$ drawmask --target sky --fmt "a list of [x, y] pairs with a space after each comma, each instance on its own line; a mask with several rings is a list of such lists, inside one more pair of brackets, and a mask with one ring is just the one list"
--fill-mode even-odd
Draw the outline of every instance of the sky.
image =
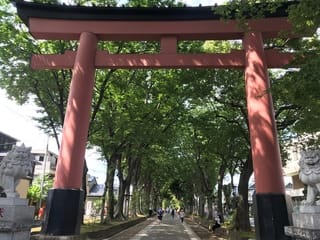
[[[19, 140], [20, 144], [23, 143], [27, 146], [31, 146], [37, 149], [45, 149], [48, 139], [48, 138], [45, 134], [41, 133], [39, 129], [36, 127], [36, 123], [32, 120], [32, 116], [36, 116], [36, 108], [32, 103], [21, 106], [14, 102], [8, 99], [6, 93], [3, 89], [0, 89], [0, 111], [1, 115], [0, 120], [0, 131], [5, 133]], [[57, 149], [51, 148], [52, 152]]]
[[[7, 96], [4, 90], [0, 88], [0, 131], [19, 140], [18, 145], [23, 144], [28, 147], [32, 147], [32, 151], [36, 151], [38, 150], [45, 151], [47, 143], [48, 145], [48, 150], [58, 154], [58, 149], [56, 143], [54, 139], [49, 137], [37, 128], [37, 124], [32, 118], [37, 115], [36, 110], [37, 110], [36, 106], [32, 103], [28, 103], [23, 105], [22, 106], [7, 98]], [[98, 183], [103, 183], [105, 179], [105, 170], [106, 164], [99, 159], [100, 155], [94, 150], [86, 150], [86, 157], [89, 170], [89, 174], [97, 177]]]
[[[32, 147], [33, 150], [45, 150], [47, 144], [50, 151], [58, 154], [58, 150], [54, 139], [49, 137], [37, 128], [37, 123], [32, 118], [37, 115], [36, 110], [36, 106], [31, 102], [23, 105], [19, 105], [13, 101], [8, 99], [4, 90], [0, 89], [0, 131], [19, 140], [18, 144], [24, 144], [28, 147]], [[99, 183], [103, 183], [105, 179], [105, 164], [98, 160], [99, 156], [95, 150], [86, 150], [86, 157], [90, 175], [96, 176]], [[216, 0], [182, 0], [189, 6], [199, 6], [200, 3], [203, 6], [218, 4], [226, 1]]]

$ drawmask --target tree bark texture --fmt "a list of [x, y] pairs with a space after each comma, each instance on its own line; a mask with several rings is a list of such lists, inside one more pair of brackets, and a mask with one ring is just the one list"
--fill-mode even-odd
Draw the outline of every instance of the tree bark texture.
[[249, 213], [248, 192], [248, 186], [249, 180], [253, 172], [253, 165], [252, 158], [251, 154], [249, 154], [241, 172], [239, 182], [239, 189], [238, 187], [239, 195], [239, 199], [236, 214], [236, 220], [235, 225], [236, 229], [242, 230], [243, 231], [247, 231], [251, 229], [249, 217]]

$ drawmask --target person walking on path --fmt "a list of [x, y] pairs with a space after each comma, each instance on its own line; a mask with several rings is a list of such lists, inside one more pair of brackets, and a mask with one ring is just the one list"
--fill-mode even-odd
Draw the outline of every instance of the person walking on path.
[[185, 213], [183, 208], [181, 208], [179, 212], [179, 214], [181, 222], [182, 224], [184, 221]]
[[157, 216], [159, 221], [159, 225], [162, 221], [163, 213], [164, 212], [162, 208], [160, 207], [157, 212]]
[[173, 209], [172, 207], [171, 212], [172, 219], [174, 219], [175, 211], [174, 207]]

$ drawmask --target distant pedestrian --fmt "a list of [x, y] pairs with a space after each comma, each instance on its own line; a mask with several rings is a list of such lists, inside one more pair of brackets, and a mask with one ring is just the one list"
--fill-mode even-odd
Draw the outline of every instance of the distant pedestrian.
[[157, 212], [157, 216], [159, 221], [159, 225], [162, 221], [163, 213], [164, 212], [162, 208], [160, 207]]
[[172, 208], [171, 213], [172, 219], [174, 219], [175, 212], [174, 208]]
[[215, 218], [215, 223], [212, 227], [212, 230], [215, 231], [215, 229], [222, 227], [221, 226], [221, 219], [220, 215], [217, 215]]
[[4, 192], [4, 188], [0, 186], [0, 197], [2, 198], [6, 198], [6, 193]]
[[38, 215], [38, 219], [41, 220], [43, 219], [45, 211], [45, 207], [43, 205], [39, 210]]
[[185, 213], [183, 208], [181, 208], [179, 212], [179, 214], [181, 222], [182, 224], [184, 221]]

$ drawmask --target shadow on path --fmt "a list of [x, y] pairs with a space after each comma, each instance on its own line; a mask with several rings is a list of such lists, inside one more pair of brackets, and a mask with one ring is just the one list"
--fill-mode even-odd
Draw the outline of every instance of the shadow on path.
[[163, 221], [160, 223], [157, 219], [153, 218], [149, 219], [144, 222], [139, 224], [109, 238], [107, 240], [116, 240], [114, 239], [120, 240], [124, 239], [129, 240], [188, 240], [186, 239], [195, 240], [201, 240], [190, 228], [187, 223], [181, 223], [177, 216], [172, 219], [171, 215], [167, 214], [163, 216]]

